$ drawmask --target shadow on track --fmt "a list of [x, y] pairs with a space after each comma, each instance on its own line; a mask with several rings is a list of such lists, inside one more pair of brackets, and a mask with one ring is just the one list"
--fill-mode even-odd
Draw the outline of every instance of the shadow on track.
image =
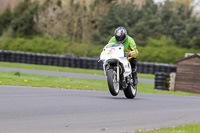
[[149, 99], [141, 98], [136, 96], [136, 98], [132, 99], [128, 99], [125, 97], [117, 97], [109, 96], [111, 97], [107, 96], [99, 96], [97, 97], [93, 96], [96, 98], [104, 99], [117, 100], [128, 100], [139, 101], [143, 100], [142, 101], [146, 100], [144, 101], [149, 100], [151, 99]]

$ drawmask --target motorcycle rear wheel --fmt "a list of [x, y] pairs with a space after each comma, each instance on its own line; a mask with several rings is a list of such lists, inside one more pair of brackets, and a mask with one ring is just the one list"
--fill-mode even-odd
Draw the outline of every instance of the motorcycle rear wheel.
[[117, 75], [116, 71], [112, 70], [114, 69], [109, 69], [107, 73], [107, 81], [110, 93], [114, 96], [117, 96], [119, 92], [120, 88], [119, 90], [120, 87], [120, 85], [121, 84], [117, 83]]
[[130, 99], [134, 99], [137, 93], [137, 86], [138, 85], [134, 86], [130, 84], [129, 84], [127, 88], [124, 90], [124, 95], [125, 93], [126, 98]]

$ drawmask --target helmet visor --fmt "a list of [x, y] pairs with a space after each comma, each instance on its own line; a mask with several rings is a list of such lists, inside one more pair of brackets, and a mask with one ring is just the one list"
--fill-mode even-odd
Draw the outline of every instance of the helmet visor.
[[117, 42], [122, 43], [125, 41], [126, 37], [125, 35], [121, 36], [116, 36], [116, 38]]
[[123, 41], [125, 37], [126, 36], [116, 36], [116, 40], [119, 41]]
[[125, 35], [121, 36], [116, 36], [116, 40], [119, 41], [123, 41], [125, 39]]

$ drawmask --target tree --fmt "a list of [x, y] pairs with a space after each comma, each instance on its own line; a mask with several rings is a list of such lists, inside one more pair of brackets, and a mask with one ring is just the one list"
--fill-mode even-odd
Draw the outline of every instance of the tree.
[[139, 11], [138, 14], [138, 15], [142, 17], [139, 19], [138, 20], [136, 24], [132, 29], [133, 30], [133, 34], [135, 37], [135, 39], [136, 43], [142, 46], [144, 46], [148, 43], [146, 42], [148, 38], [148, 37], [157, 38], [159, 38], [161, 36], [160, 32], [162, 31], [163, 27], [162, 27], [160, 18], [157, 15], [158, 9], [158, 5], [155, 4], [153, 0], [147, 0], [146, 2]]
[[0, 15], [0, 35], [2, 35], [3, 31], [8, 28], [9, 24], [10, 25], [12, 18], [13, 20], [13, 15], [11, 11], [10, 7], [7, 7], [5, 11]]
[[127, 3], [127, 4], [122, 5], [118, 5], [118, 3], [112, 3], [112, 4], [109, 8], [108, 12], [102, 17], [97, 26], [97, 30], [94, 35], [94, 32], [93, 35], [93, 40], [98, 42], [102, 44], [104, 44], [108, 42], [110, 38], [114, 35], [114, 30], [119, 26], [123, 26], [127, 28], [129, 33], [129, 35], [134, 33], [133, 32], [131, 29], [132, 29], [140, 18], [139, 12], [136, 8], [134, 4]]
[[175, 6], [176, 8], [180, 8], [181, 7], [182, 8], [181, 13], [182, 20], [183, 19], [189, 19], [190, 18], [192, 13], [195, 6], [195, 5], [192, 4], [196, 1], [194, 0], [174, 0]]
[[35, 16], [38, 12], [38, 6], [39, 6], [38, 2], [31, 2], [30, 0], [26, 0], [22, 2], [14, 9], [14, 18], [11, 23], [11, 26], [14, 32], [16, 32], [17, 36], [23, 37], [21, 36], [33, 34], [35, 33], [34, 24], [34, 18]]

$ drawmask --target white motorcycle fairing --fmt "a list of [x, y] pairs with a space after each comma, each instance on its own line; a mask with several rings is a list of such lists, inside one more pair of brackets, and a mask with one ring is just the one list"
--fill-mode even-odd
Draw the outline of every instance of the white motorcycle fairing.
[[129, 76], [132, 72], [131, 66], [128, 60], [127, 61], [127, 57], [124, 57], [124, 48], [123, 44], [110, 43], [108, 44], [104, 47], [102, 53], [101, 51], [100, 60], [104, 61], [103, 62], [103, 67], [105, 76], [106, 74], [106, 66], [108, 65], [108, 61], [111, 59], [113, 59], [118, 60], [122, 65], [123, 63], [123, 67], [125, 71], [124, 70], [123, 76], [125, 77]]

